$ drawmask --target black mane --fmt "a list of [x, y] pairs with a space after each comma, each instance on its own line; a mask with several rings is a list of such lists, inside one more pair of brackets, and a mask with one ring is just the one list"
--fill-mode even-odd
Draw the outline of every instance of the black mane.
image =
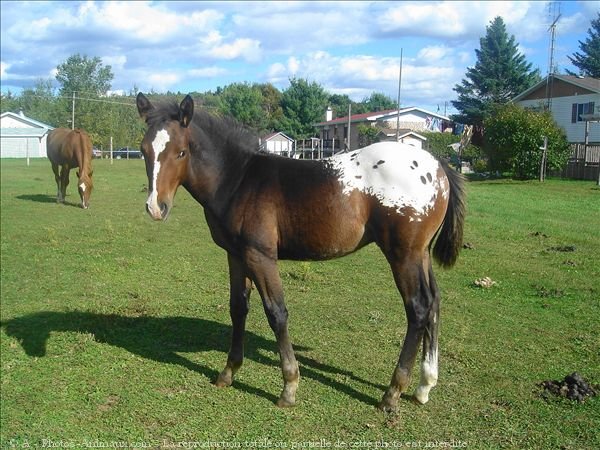
[[[203, 109], [197, 108], [194, 112], [192, 122], [190, 126], [194, 128], [194, 136], [198, 144], [205, 144], [207, 140], [215, 145], [224, 146], [230, 148], [234, 147], [242, 151], [258, 152], [258, 137], [233, 118], [210, 113]], [[157, 103], [154, 108], [149, 111], [146, 120], [149, 128], [156, 128], [169, 121], [179, 121], [179, 104], [174, 101]]]

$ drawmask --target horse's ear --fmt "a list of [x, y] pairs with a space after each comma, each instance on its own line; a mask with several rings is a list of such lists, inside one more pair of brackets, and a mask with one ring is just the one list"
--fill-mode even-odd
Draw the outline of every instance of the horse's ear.
[[140, 92], [136, 98], [136, 103], [139, 115], [142, 119], [147, 120], [148, 114], [154, 107], [150, 102], [147, 97]]
[[193, 116], [194, 110], [194, 103], [192, 98], [190, 95], [186, 95], [186, 96], [183, 100], [180, 105], [179, 114], [179, 120], [182, 127], [187, 127], [191, 122]]

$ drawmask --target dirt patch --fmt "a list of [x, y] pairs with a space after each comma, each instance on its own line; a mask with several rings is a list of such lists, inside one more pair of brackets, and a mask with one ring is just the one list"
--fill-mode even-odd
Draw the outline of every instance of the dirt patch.
[[537, 237], [541, 237], [546, 238], [550, 237], [547, 234], [538, 231], [530, 233], [530, 236]]
[[541, 395], [541, 397], [547, 400], [552, 396], [562, 397], [574, 401], [583, 402], [590, 397], [596, 396], [599, 387], [590, 385], [581, 375], [575, 372], [569, 375], [568, 375], [561, 381], [551, 380], [547, 380], [540, 383], [539, 386], [543, 388]]
[[573, 245], [566, 245], [562, 246], [556, 246], [550, 247], [547, 249], [548, 251], [565, 252], [574, 252], [576, 251], [576, 247]]

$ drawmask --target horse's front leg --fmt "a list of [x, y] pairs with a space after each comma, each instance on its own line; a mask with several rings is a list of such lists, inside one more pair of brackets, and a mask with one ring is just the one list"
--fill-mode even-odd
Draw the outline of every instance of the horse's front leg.
[[229, 254], [228, 257], [230, 281], [230, 315], [232, 323], [232, 333], [231, 344], [226, 365], [218, 377], [215, 383], [217, 387], [223, 387], [232, 385], [234, 375], [241, 366], [243, 361], [244, 353], [244, 338], [246, 318], [249, 310], [249, 300], [251, 289], [251, 281], [246, 275], [245, 267], [241, 260]]
[[249, 250], [246, 255], [246, 263], [262, 299], [264, 308], [269, 324], [275, 335], [279, 350], [284, 386], [276, 406], [284, 407], [293, 406], [295, 402], [295, 396], [299, 380], [299, 370], [288, 332], [288, 312], [284, 302], [283, 290], [276, 259], [268, 256], [257, 250]]

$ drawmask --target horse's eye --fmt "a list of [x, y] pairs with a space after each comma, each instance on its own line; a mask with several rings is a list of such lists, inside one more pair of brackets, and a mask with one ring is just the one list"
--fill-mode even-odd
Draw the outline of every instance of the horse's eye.
[[183, 151], [180, 151], [177, 157], [179, 159], [183, 158], [184, 157], [186, 153], [185, 150], [181, 150]]

